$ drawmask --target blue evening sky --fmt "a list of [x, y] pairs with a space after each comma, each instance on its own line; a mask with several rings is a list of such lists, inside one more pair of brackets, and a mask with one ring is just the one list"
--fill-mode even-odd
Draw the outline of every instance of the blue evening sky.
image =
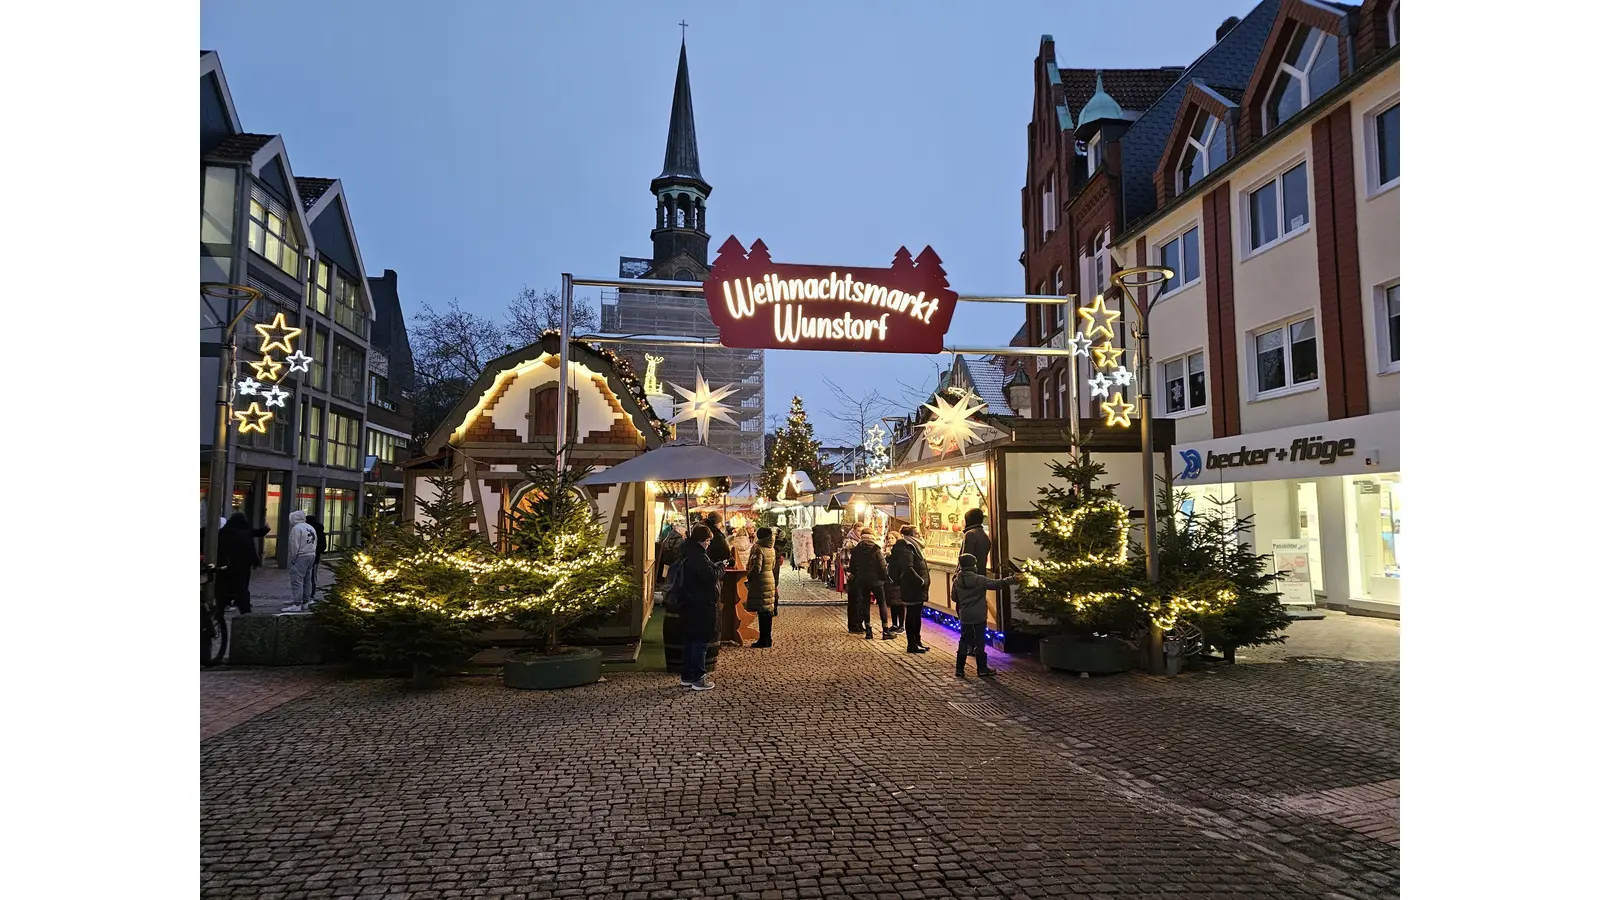
[[[1245, 0], [1124, 0], [1105, 2], [898, 3], [826, 0], [798, 3], [622, 0], [578, 3], [277, 0], [271, 3], [202, 0], [201, 48], [218, 51], [246, 130], [283, 134], [297, 175], [343, 179], [369, 275], [395, 268], [408, 317], [425, 302], [498, 315], [523, 285], [555, 290], [561, 273], [615, 276], [618, 255], [649, 257], [653, 202], [647, 184], [661, 169], [682, 19], [687, 19], [689, 62], [702, 171], [714, 190], [707, 207], [712, 253], [731, 231], [746, 244], [761, 237], [778, 261], [888, 266], [896, 247], [933, 245], [958, 293], [1022, 292], [1020, 202], [1032, 94], [1031, 67], [1041, 34], [1054, 34], [1062, 67], [1185, 66], [1212, 44], [1220, 21], [1254, 7]], [[834, 404], [819, 376], [865, 392], [873, 385], [900, 399], [899, 381], [929, 384], [937, 357], [768, 351], [767, 414], [786, 411], [790, 394], [803, 394], [824, 439], [847, 432], [822, 414]], [[947, 341], [959, 345], [1005, 345], [1021, 322], [1021, 309], [975, 304], [959, 308]]]

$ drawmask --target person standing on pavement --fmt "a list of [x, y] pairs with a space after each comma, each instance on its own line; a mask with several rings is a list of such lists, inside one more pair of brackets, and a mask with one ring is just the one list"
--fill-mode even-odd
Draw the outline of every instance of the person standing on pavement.
[[896, 544], [888, 564], [888, 575], [899, 585], [902, 602], [905, 610], [905, 633], [907, 641], [907, 653], [923, 653], [929, 650], [920, 640], [922, 607], [928, 598], [929, 570], [914, 526], [906, 525], [901, 528], [901, 538]]
[[216, 578], [216, 596], [223, 610], [233, 605], [243, 615], [251, 612], [250, 584], [252, 569], [260, 566], [262, 562], [256, 543], [257, 529], [253, 529], [244, 513], [236, 512], [225, 522], [218, 535], [218, 565], [222, 567]]
[[984, 525], [984, 511], [980, 508], [974, 508], [966, 511], [963, 538], [960, 553], [973, 555], [977, 561], [977, 571], [984, 574], [990, 569], [991, 542]]
[[885, 598], [884, 583], [887, 576], [887, 562], [871, 528], [862, 530], [850, 557], [850, 583], [853, 590], [860, 622], [864, 629], [866, 640], [873, 640], [873, 633], [870, 624], [872, 604], [877, 602], [883, 641], [893, 637], [889, 630], [889, 615]]
[[692, 530], [682, 549], [678, 606], [684, 637], [680, 685], [696, 691], [712, 690], [716, 685], [706, 678], [705, 664], [707, 648], [716, 635], [720, 580], [708, 552], [714, 538], [714, 529], [701, 523]]
[[[891, 618], [889, 632], [894, 635], [899, 635], [904, 632], [905, 610], [897, 582], [892, 578], [886, 576], [884, 586], [884, 596], [890, 608], [890, 614]], [[885, 540], [886, 561], [891, 554], [899, 538], [898, 531], [886, 531]]]
[[747, 594], [745, 608], [757, 615], [759, 626], [759, 637], [751, 648], [770, 648], [772, 644], [771, 626], [776, 610], [778, 565], [772, 528], [762, 527], [756, 532], [756, 542], [749, 552], [746, 568]]
[[311, 604], [312, 576], [316, 559], [317, 542], [315, 528], [306, 521], [307, 514], [302, 510], [296, 509], [291, 512], [289, 518], [291, 528], [288, 537], [288, 554], [290, 573], [290, 600], [283, 610], [287, 612], [302, 612]]
[[320, 520], [316, 515], [307, 513], [306, 523], [313, 527], [316, 537], [316, 550], [314, 563], [311, 572], [311, 585], [309, 593], [314, 596], [316, 592], [317, 579], [326, 545], [326, 532]]
[[956, 677], [965, 678], [965, 663], [969, 654], [976, 659], [978, 677], [992, 677], [995, 673], [989, 668], [986, 650], [986, 630], [988, 614], [987, 593], [1018, 581], [1017, 575], [999, 580], [989, 578], [980, 571], [978, 557], [963, 552], [959, 558], [960, 571], [954, 581], [953, 594], [961, 624], [961, 629], [956, 662]]

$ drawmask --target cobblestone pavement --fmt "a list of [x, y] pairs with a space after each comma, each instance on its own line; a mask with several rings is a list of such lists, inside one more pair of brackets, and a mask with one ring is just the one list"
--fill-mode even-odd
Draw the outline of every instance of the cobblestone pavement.
[[1170, 680], [1131, 675], [1081, 680], [1048, 671], [1028, 659], [992, 655], [998, 679], [954, 678], [954, 634], [936, 625], [923, 627], [933, 653], [906, 655], [902, 641], [866, 641], [845, 632], [843, 608], [794, 606], [779, 613], [772, 650], [724, 649], [712, 692], [688, 693], [668, 674], [613, 674], [600, 684], [559, 692], [518, 692], [487, 678], [453, 678], [427, 693], [382, 680], [337, 681], [202, 741], [202, 895], [211, 898], [458, 897], [773, 898], [1116, 897], [1398, 897], [1398, 663], [1344, 661], [1296, 652]]
[[332, 681], [335, 676], [330, 667], [229, 668], [225, 666], [201, 671], [201, 739], [209, 738]]

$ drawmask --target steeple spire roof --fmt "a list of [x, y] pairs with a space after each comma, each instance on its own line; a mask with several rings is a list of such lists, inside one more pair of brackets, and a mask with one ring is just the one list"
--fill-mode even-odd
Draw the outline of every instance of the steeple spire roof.
[[663, 170], [658, 179], [675, 178], [686, 178], [704, 182], [700, 171], [685, 44], [681, 44]]

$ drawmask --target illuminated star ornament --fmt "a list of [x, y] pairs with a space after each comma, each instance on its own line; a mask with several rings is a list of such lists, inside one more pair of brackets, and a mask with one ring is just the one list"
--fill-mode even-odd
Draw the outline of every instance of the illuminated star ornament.
[[1118, 386], [1128, 386], [1132, 384], [1134, 380], [1134, 374], [1123, 366], [1119, 366], [1111, 374], [1111, 379], [1114, 384]]
[[295, 351], [293, 354], [286, 357], [289, 372], [309, 372], [309, 366], [313, 361], [313, 357], [307, 355], [302, 351]]
[[977, 439], [978, 429], [993, 430], [988, 426], [971, 418], [986, 405], [980, 400], [975, 401], [974, 395], [966, 394], [955, 404], [948, 403], [942, 395], [935, 395], [935, 404], [924, 404], [933, 414], [933, 418], [922, 426], [930, 450], [942, 456], [953, 451], [963, 455], [967, 444]]
[[239, 395], [246, 396], [254, 396], [260, 393], [261, 383], [250, 377], [246, 378], [238, 382], [236, 388]]
[[1075, 355], [1079, 356], [1088, 357], [1093, 341], [1080, 331], [1068, 342]]
[[265, 355], [259, 362], [249, 363], [250, 367], [255, 371], [255, 377], [266, 382], [277, 382], [283, 368], [282, 364], [269, 355]]
[[266, 434], [266, 425], [273, 417], [273, 413], [262, 409], [257, 403], [252, 402], [247, 410], [236, 411], [233, 416], [240, 422], [239, 429], [241, 434], [248, 433], [254, 431], [262, 434]]
[[1114, 346], [1108, 339], [1093, 348], [1094, 361], [1096, 366], [1102, 368], [1113, 368], [1120, 365], [1120, 359], [1125, 350]]
[[692, 420], [697, 423], [700, 443], [706, 443], [711, 418], [715, 418], [731, 424], [738, 424], [727, 413], [732, 408], [721, 401], [739, 389], [731, 385], [711, 391], [697, 367], [695, 389], [691, 391], [672, 383], [667, 383], [684, 398], [685, 402], [677, 404], [677, 412], [669, 421], [669, 425]]
[[1106, 418], [1105, 425], [1113, 427], [1127, 427], [1131, 425], [1130, 413], [1135, 408], [1133, 404], [1126, 403], [1121, 392], [1117, 392], [1109, 400], [1102, 402], [1101, 409]]
[[1105, 307], [1103, 296], [1097, 295], [1092, 306], [1080, 307], [1077, 311], [1079, 316], [1087, 321], [1089, 326], [1084, 333], [1090, 340], [1098, 334], [1102, 334], [1108, 339], [1115, 336], [1110, 326], [1122, 315], [1119, 311], [1110, 310]]
[[291, 397], [290, 393], [284, 390], [279, 386], [275, 384], [270, 386], [267, 390], [261, 392], [265, 402], [268, 407], [283, 407], [287, 398]]
[[256, 324], [254, 328], [261, 336], [260, 352], [264, 354], [270, 353], [273, 349], [278, 348], [286, 355], [294, 352], [292, 341], [302, 333], [302, 329], [288, 326], [284, 314], [279, 312], [271, 324], [263, 323]]
[[1091, 389], [1091, 397], [1109, 398], [1110, 394], [1109, 390], [1112, 385], [1112, 380], [1108, 378], [1105, 373], [1098, 373], [1087, 381]]

